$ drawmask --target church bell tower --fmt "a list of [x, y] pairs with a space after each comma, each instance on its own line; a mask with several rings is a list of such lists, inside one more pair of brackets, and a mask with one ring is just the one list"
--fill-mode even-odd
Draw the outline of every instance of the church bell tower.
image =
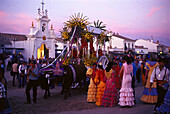
[[38, 8], [38, 14], [36, 19], [35, 19], [37, 23], [37, 27], [34, 27], [34, 23], [32, 21], [32, 26], [30, 28], [30, 32], [27, 36], [29, 44], [30, 45], [26, 47], [29, 47], [29, 57], [34, 56], [34, 58], [47, 58], [49, 57], [54, 58], [55, 56], [55, 42], [56, 36], [54, 32], [54, 30], [52, 24], [50, 29], [49, 30], [49, 25], [50, 19], [48, 17], [48, 11], [43, 9], [45, 4], [43, 0], [42, 0], [41, 4], [41, 8]]

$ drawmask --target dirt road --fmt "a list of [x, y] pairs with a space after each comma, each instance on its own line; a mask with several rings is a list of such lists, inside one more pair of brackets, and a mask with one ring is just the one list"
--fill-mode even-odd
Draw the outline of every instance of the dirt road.
[[[71, 90], [72, 96], [67, 99], [68, 100], [63, 100], [63, 95], [60, 94], [61, 88], [60, 86], [55, 87], [54, 89], [50, 89], [51, 95], [52, 96], [45, 100], [43, 97], [44, 92], [39, 86], [38, 88], [37, 99], [37, 103], [35, 104], [24, 104], [26, 101], [25, 88], [18, 89], [18, 87], [17, 86], [13, 87], [12, 84], [12, 78], [9, 74], [9, 72], [6, 72], [6, 76], [8, 83], [8, 99], [10, 103], [12, 109], [12, 113], [15, 114], [57, 114], [55, 113], [64, 114], [112, 114], [110, 113], [115, 114], [126, 114], [124, 113], [131, 114], [152, 114], [153, 112], [154, 105], [149, 104], [145, 104], [140, 101], [140, 97], [142, 96], [143, 88], [144, 87], [140, 86], [136, 87], [136, 93], [137, 105], [131, 108], [121, 108], [120, 106], [112, 107], [113, 108], [105, 107], [99, 107], [92, 103], [87, 103], [86, 100], [86, 96], [85, 94], [81, 94], [76, 90]], [[31, 90], [31, 94], [32, 96], [32, 92]]]

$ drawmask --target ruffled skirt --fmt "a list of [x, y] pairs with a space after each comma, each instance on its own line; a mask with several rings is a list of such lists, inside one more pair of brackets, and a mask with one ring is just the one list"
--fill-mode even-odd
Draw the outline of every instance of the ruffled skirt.
[[116, 106], [118, 102], [117, 96], [118, 94], [117, 93], [116, 84], [112, 81], [114, 80], [108, 80], [106, 83], [106, 89], [104, 90], [104, 94], [102, 100], [102, 106], [107, 107], [111, 107]]
[[143, 92], [143, 96], [139, 99], [142, 101], [146, 103], [157, 103], [157, 99], [158, 95], [156, 87], [156, 82], [154, 82], [151, 88], [151, 92], [149, 92], [150, 83], [150, 79], [151, 78], [147, 79], [147, 82]]
[[96, 103], [94, 103], [98, 106], [101, 106], [102, 102], [102, 99], [104, 92], [106, 84], [102, 81], [101, 81], [97, 87], [97, 92], [96, 99]]
[[121, 88], [120, 92], [119, 105], [122, 106], [133, 106], [134, 104], [134, 100], [133, 89], [131, 88]]
[[89, 90], [88, 88], [87, 97], [87, 102], [96, 102], [96, 99], [97, 87], [94, 83], [91, 77], [90, 81]]
[[148, 103], [156, 103], [157, 102], [158, 92], [157, 94], [157, 89], [155, 88], [151, 88], [151, 92], [149, 92], [149, 88], [145, 88], [143, 92], [143, 96], [139, 99], [142, 101]]
[[170, 112], [170, 92], [169, 90], [166, 94], [165, 98], [164, 99], [164, 104], [157, 108], [157, 111], [160, 113], [165, 113], [169, 114]]

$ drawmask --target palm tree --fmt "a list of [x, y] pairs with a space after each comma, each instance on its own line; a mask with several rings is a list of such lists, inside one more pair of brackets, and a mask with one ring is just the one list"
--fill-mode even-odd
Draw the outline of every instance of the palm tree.
[[[92, 27], [98, 28], [103, 31], [98, 37], [97, 40], [96, 44], [97, 42], [96, 46], [97, 54], [98, 57], [98, 44], [104, 44], [104, 48], [105, 48], [105, 44], [104, 43], [107, 38], [108, 37], [103, 37], [105, 36], [104, 33], [104, 32], [108, 31], [104, 28], [106, 28], [106, 24], [103, 24], [103, 22], [98, 20], [96, 21], [94, 21], [94, 26]], [[101, 38], [101, 36], [102, 36], [102, 37]]]
[[103, 24], [103, 22], [98, 20], [95, 22], [94, 20], [94, 27], [97, 28], [102, 29], [100, 30], [106, 31], [105, 27], [106, 29], [106, 24]]

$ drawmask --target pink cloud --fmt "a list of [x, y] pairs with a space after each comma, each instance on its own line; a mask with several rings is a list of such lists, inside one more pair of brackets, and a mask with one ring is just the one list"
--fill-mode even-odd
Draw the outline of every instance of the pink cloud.
[[0, 20], [1, 18], [0, 25], [0, 32], [8, 32], [21, 33], [28, 34], [29, 30], [29, 26], [30, 27], [33, 20], [34, 20], [30, 15], [22, 13], [16, 14], [12, 14], [1, 11], [0, 12]]
[[6, 13], [7, 12], [2, 11], [0, 11], [0, 19], [6, 17], [10, 16]]
[[123, 36], [135, 39], [138, 39], [140, 37], [146, 38], [150, 38], [152, 34], [154, 37], [161, 38], [166, 37], [164, 38], [169, 39], [170, 39], [170, 35], [167, 30], [170, 30], [166, 28], [148, 28], [138, 27], [126, 25], [117, 24], [112, 22], [112, 24], [108, 25], [107, 26], [107, 30], [117, 33], [118, 33]]
[[[35, 28], [36, 26], [36, 22], [34, 18], [30, 15], [23, 13], [16, 13], [18, 14], [9, 13], [1, 11], [0, 12], [0, 32], [9, 33], [25, 34], [29, 34], [29, 30], [32, 24], [32, 20], [34, 23]], [[59, 30], [62, 28], [63, 24], [63, 19], [62, 19], [55, 21], [55, 19], [51, 22], [50, 20], [49, 27], [50, 28], [52, 23], [53, 27], [53, 28], [57, 34], [58, 32], [59, 34]]]
[[148, 14], [145, 16], [148, 17], [152, 16], [155, 12], [165, 7], [162, 6], [160, 7], [156, 7], [152, 8]]

